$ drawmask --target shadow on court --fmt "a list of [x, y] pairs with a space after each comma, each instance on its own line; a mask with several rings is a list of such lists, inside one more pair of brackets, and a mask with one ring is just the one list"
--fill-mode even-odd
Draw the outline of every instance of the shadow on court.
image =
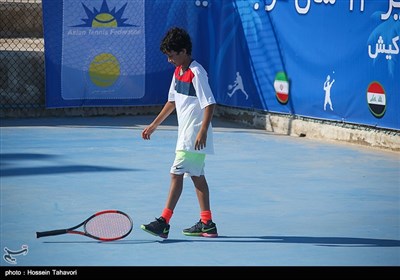
[[105, 243], [115, 245], [139, 244], [152, 243], [168, 244], [179, 243], [199, 243], [203, 242], [224, 243], [281, 243], [304, 244], [319, 246], [357, 247], [400, 247], [400, 240], [389, 240], [381, 239], [361, 238], [339, 237], [313, 237], [291, 236], [219, 236], [218, 238], [208, 239], [194, 239], [190, 240], [186, 239], [179, 239], [151, 240], [121, 240], [112, 242], [94, 241], [45, 241], [42, 243], [57, 244], [68, 244], [91, 243]]
[[[400, 247], [400, 240], [391, 240], [377, 239], [363, 238], [329, 237], [313, 237], [291, 236], [219, 236], [219, 238], [215, 240], [212, 240], [212, 242], [243, 243], [284, 243], [303, 244], [307, 244], [319, 246], [347, 246], [354, 247], [352, 246], [369, 247]], [[161, 243], [191, 242], [210, 242], [210, 241], [202, 239], [200, 240], [176, 240], [165, 240], [160, 242]]]

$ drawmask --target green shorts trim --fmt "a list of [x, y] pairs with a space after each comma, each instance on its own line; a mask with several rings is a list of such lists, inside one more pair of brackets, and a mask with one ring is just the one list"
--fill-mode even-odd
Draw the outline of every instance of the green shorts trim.
[[182, 175], [184, 174], [188, 176], [199, 176], [204, 175], [204, 171], [205, 161], [206, 154], [179, 150], [180, 151], [176, 151], [176, 154], [174, 162], [171, 168], [170, 173], [178, 175]]

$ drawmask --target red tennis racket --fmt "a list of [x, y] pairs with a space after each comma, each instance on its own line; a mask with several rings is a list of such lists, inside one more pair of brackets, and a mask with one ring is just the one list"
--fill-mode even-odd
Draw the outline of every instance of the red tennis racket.
[[[131, 218], [125, 213], [121, 211], [117, 210], [105, 210], [96, 213], [91, 216], [81, 223], [73, 227], [66, 229], [51, 230], [51, 231], [36, 232], [37, 238], [64, 234], [78, 234], [86, 236], [95, 239], [103, 241], [111, 241], [121, 239], [129, 235], [133, 227], [133, 223]], [[83, 226], [83, 231], [75, 230], [82, 226]]]

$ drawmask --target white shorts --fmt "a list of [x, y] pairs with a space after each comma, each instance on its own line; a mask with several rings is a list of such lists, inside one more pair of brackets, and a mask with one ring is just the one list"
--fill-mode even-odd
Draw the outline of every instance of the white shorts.
[[176, 151], [176, 154], [174, 162], [171, 168], [170, 173], [178, 175], [193, 176], [199, 176], [204, 175], [205, 158], [205, 154], [186, 151], [180, 151]]

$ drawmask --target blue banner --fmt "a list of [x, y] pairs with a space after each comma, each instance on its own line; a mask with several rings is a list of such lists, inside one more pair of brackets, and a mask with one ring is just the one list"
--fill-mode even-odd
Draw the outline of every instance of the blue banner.
[[46, 102], [48, 107], [160, 105], [165, 103], [173, 69], [159, 49], [159, 43], [166, 31], [172, 26], [182, 26], [191, 33], [193, 44], [193, 56], [208, 70], [210, 83], [218, 104], [240, 108], [272, 112], [400, 130], [400, 68], [399, 64], [400, 0], [295, 0], [291, 1], [271, 0], [264, 1], [248, 0], [214, 0], [206, 1], [184, 0], [125, 1], [117, 0], [64, 0], [61, 4], [51, 0], [43, 0], [46, 67]]
[[145, 33], [144, 4], [142, 0], [129, 1], [129, 6], [126, 0], [112, 1], [113, 6], [109, 7], [107, 1], [93, 1], [83, 0], [79, 1], [73, 0], [64, 0], [63, 11], [63, 19], [62, 44], [63, 48], [61, 66], [61, 97], [66, 100], [73, 99], [81, 100], [92, 99], [138, 99], [144, 97], [145, 83]]

